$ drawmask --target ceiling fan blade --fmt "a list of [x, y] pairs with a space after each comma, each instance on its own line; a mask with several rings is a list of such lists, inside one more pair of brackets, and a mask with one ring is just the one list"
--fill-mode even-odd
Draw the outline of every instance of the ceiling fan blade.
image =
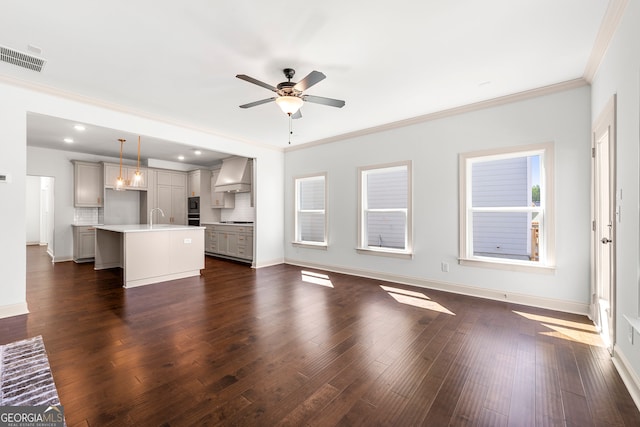
[[341, 108], [345, 105], [345, 101], [330, 98], [308, 95], [303, 95], [303, 99], [306, 101], [330, 106]]
[[295, 113], [291, 115], [291, 118], [294, 119], [298, 119], [302, 118], [301, 110], [299, 108]]
[[273, 86], [246, 75], [242, 74], [239, 74], [235, 76], [240, 79], [257, 85], [265, 88], [274, 92], [277, 92], [277, 88]]
[[245, 104], [238, 106], [241, 108], [249, 108], [260, 105], [270, 102], [275, 101], [276, 97], [271, 97], [273, 98], [269, 98], [253, 102]]
[[314, 70], [305, 77], [294, 86], [294, 90], [303, 91], [316, 84], [326, 78], [326, 75], [318, 71]]

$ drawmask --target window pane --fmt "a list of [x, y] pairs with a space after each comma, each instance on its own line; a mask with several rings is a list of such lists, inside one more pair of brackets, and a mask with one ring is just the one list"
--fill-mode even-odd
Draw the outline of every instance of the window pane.
[[473, 255], [516, 260], [538, 261], [538, 223], [533, 213], [474, 212], [472, 216], [473, 226]]
[[367, 245], [371, 247], [378, 247], [396, 249], [406, 249], [405, 237], [406, 223], [406, 214], [403, 212], [367, 212], [366, 225], [367, 223]]
[[299, 181], [299, 209], [304, 210], [323, 210], [325, 202], [324, 197], [324, 193], [325, 187], [324, 182], [324, 178], [317, 178], [313, 179], [304, 179]]
[[314, 242], [324, 242], [325, 230], [325, 224], [324, 213], [320, 213], [300, 212], [298, 217], [299, 237], [299, 241]]
[[472, 207], [519, 207], [539, 205], [540, 183], [540, 156], [526, 156], [495, 160], [472, 162]]
[[369, 209], [384, 209], [395, 208], [406, 209], [408, 200], [408, 171], [407, 167], [380, 169], [366, 174], [367, 178], [366, 184], [367, 192], [367, 205]]

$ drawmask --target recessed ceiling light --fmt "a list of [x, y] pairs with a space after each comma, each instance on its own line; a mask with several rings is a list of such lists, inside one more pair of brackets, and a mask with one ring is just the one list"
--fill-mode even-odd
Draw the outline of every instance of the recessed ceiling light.
[[182, 160], [181, 161], [185, 159], [186, 158], [182, 155], [179, 155], [178, 158], [178, 160]]
[[71, 138], [65, 138], [62, 140], [66, 143], [72, 143], [75, 141]]
[[74, 130], [75, 129], [78, 131], [84, 131], [86, 129], [85, 126], [78, 124], [74, 126]]
[[194, 153], [196, 155], [200, 155], [203, 153], [199, 150], [195, 150]]

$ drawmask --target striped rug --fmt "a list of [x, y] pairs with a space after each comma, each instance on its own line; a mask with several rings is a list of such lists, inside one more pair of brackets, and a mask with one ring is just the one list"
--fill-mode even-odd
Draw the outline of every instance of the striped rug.
[[36, 337], [0, 346], [0, 406], [23, 406], [60, 405], [59, 399], [52, 375], [43, 341], [41, 335]]

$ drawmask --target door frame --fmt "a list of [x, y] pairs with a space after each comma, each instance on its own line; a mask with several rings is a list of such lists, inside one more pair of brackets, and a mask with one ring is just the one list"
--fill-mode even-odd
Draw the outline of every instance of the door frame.
[[608, 332], [602, 330], [598, 309], [599, 303], [598, 284], [597, 279], [599, 271], [597, 251], [602, 243], [599, 236], [596, 221], [596, 213], [599, 209], [596, 205], [596, 192], [598, 187], [596, 183], [596, 154], [597, 150], [596, 146], [599, 136], [605, 132], [609, 133], [609, 201], [611, 224], [611, 246], [609, 284], [610, 291], [609, 295], [610, 299], [609, 306], [611, 321], [609, 325], [609, 335], [606, 339], [610, 345], [608, 349], [612, 354], [615, 343], [616, 331], [616, 263], [617, 212], [616, 151], [616, 112], [617, 98], [615, 93], [609, 100], [595, 121], [593, 122], [591, 140], [592, 159], [591, 166], [591, 218], [592, 222], [591, 233], [591, 293], [590, 310], [591, 318], [599, 329], [602, 334]]

